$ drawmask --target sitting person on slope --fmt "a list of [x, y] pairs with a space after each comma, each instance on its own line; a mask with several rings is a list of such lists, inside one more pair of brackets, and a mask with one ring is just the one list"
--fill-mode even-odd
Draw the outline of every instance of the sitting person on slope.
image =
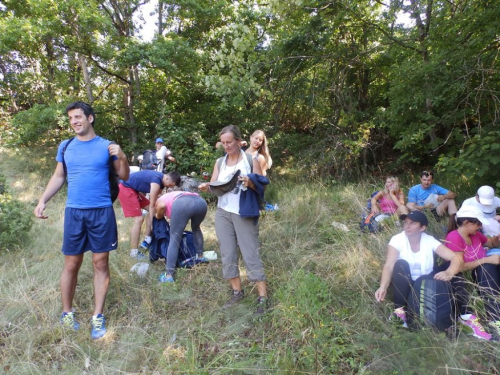
[[379, 214], [375, 220], [379, 222], [389, 217], [394, 214], [407, 214], [408, 210], [405, 205], [404, 200], [404, 194], [400, 187], [398, 178], [390, 175], [386, 180], [384, 188], [371, 198], [371, 213], [375, 215]]
[[[433, 237], [425, 233], [428, 222], [427, 218], [421, 211], [413, 211], [400, 217], [403, 222], [404, 231], [392, 237], [388, 245], [387, 256], [381, 277], [380, 286], [375, 293], [375, 297], [378, 302], [384, 302], [390, 283], [393, 287], [393, 295], [395, 310], [391, 316], [400, 320], [405, 328], [407, 327], [407, 319], [406, 310], [408, 297], [416, 280], [420, 277], [432, 274], [435, 280], [451, 281], [452, 287], [454, 291], [459, 288], [459, 278], [454, 276], [460, 272], [463, 262], [461, 254], [452, 251]], [[439, 266], [434, 266], [434, 253], [450, 263]]]
[[473, 336], [487, 340], [494, 339], [498, 341], [500, 337], [500, 254], [488, 255], [485, 247], [500, 247], [500, 236], [488, 238], [479, 231], [484, 224], [488, 224], [489, 220], [494, 220], [486, 218], [478, 207], [468, 205], [461, 207], [456, 216], [456, 221], [455, 230], [449, 232], [446, 238], [446, 245], [453, 251], [463, 254], [465, 263], [463, 269], [472, 271], [472, 277], [484, 303], [487, 317], [489, 321], [489, 325], [493, 334], [492, 336], [484, 330], [475, 315], [470, 314], [461, 316], [460, 322], [465, 325], [469, 326], [473, 331]]

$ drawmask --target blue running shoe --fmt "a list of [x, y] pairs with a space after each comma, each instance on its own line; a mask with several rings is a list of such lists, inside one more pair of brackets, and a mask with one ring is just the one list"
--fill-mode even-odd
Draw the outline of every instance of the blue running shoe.
[[159, 276], [159, 281], [162, 283], [174, 283], [174, 280], [172, 276], [168, 277], [166, 271]]
[[140, 248], [145, 249], [143, 250], [148, 250], [150, 246], [150, 244], [145, 240], [140, 244]]
[[60, 322], [65, 326], [72, 329], [77, 330], [80, 328], [80, 324], [76, 321], [75, 314], [74, 312], [63, 312], [61, 316], [61, 318]]
[[102, 313], [97, 315], [98, 316], [93, 316], [91, 320], [92, 329], [91, 331], [91, 335], [92, 339], [97, 339], [102, 338], [105, 334], [106, 333], [105, 318]]

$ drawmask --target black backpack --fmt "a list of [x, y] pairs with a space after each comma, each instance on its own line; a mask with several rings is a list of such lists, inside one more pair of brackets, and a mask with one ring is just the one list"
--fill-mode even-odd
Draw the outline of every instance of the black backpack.
[[[119, 192], [119, 178], [115, 171], [113, 161], [111, 157], [109, 159], [109, 175], [108, 177], [109, 181], [110, 195], [113, 204], [115, 202], [118, 196]], [[68, 140], [62, 151], [62, 157], [63, 161], [62, 162], [65, 176], [67, 177], [67, 167], [64, 159], [64, 155], [69, 144], [73, 141], [75, 137], [73, 137]], [[115, 144], [111, 140], [109, 144]]]
[[452, 288], [450, 283], [440, 280], [433, 279], [433, 275], [425, 275], [416, 280], [408, 297], [408, 323], [410, 329], [418, 329], [424, 327], [431, 327], [439, 331], [446, 331], [453, 326], [456, 319], [456, 309], [453, 301]]
[[159, 163], [160, 162], [156, 156], [156, 151], [150, 150], [145, 150], [142, 155], [144, 157], [140, 166], [142, 171], [143, 170], [156, 170], [157, 167]]

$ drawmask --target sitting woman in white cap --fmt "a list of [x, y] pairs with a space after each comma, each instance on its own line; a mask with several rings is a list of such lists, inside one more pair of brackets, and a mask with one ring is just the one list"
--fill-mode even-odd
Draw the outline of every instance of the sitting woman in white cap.
[[489, 186], [481, 186], [478, 190], [476, 196], [465, 200], [462, 204], [462, 206], [473, 206], [479, 208], [482, 212], [485, 218], [490, 219], [487, 224], [483, 223], [482, 233], [488, 236], [495, 236], [500, 234], [500, 215], [497, 215], [497, 210], [500, 206], [500, 198], [496, 197], [494, 189]]
[[[485, 304], [486, 312], [494, 339], [499, 340], [500, 334], [500, 255], [496, 254], [489, 255], [485, 247], [492, 248], [500, 247], [500, 236], [488, 238], [479, 231], [483, 225], [488, 224], [489, 220], [486, 218], [478, 207], [468, 205], [461, 207], [456, 216], [456, 223], [457, 229], [449, 232], [446, 238], [446, 245], [453, 251], [462, 253], [465, 262], [464, 266], [464, 270], [471, 270], [473, 279]], [[471, 328], [474, 336], [488, 340], [492, 339], [492, 335], [485, 332], [475, 315], [468, 314], [467, 316], [462, 315], [460, 321]], [[493, 253], [499, 249], [492, 249]]]
[[[451, 281], [454, 294], [458, 278], [454, 277], [461, 269], [463, 262], [461, 254], [452, 251], [433, 237], [424, 232], [428, 224], [428, 220], [424, 213], [418, 210], [399, 216], [403, 223], [404, 231], [392, 237], [388, 245], [387, 256], [383, 269], [379, 288], [375, 293], [375, 297], [378, 302], [384, 301], [389, 285], [393, 285], [393, 297], [395, 309], [391, 316], [402, 322], [403, 326], [407, 328], [407, 318], [406, 311], [408, 297], [416, 280], [420, 277], [430, 275], [436, 280]], [[446, 261], [450, 261], [449, 265], [434, 266], [434, 252]]]

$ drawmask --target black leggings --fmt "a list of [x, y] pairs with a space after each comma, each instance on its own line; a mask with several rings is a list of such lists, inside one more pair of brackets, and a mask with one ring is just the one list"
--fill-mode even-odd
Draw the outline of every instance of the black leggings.
[[[412, 289], [414, 282], [411, 277], [410, 267], [408, 262], [402, 259], [398, 259], [395, 263], [392, 276], [393, 296], [395, 308], [403, 307], [407, 307], [407, 299]], [[454, 298], [456, 302], [456, 305], [460, 314], [467, 314], [468, 295], [465, 286], [465, 282], [461, 274], [459, 272], [450, 282]], [[434, 275], [447, 269], [451, 263], [447, 262], [439, 266], [435, 266], [430, 275]]]
[[479, 293], [484, 303], [488, 319], [494, 321], [500, 320], [500, 266], [492, 264], [484, 264], [472, 270], [472, 276], [479, 289]]

